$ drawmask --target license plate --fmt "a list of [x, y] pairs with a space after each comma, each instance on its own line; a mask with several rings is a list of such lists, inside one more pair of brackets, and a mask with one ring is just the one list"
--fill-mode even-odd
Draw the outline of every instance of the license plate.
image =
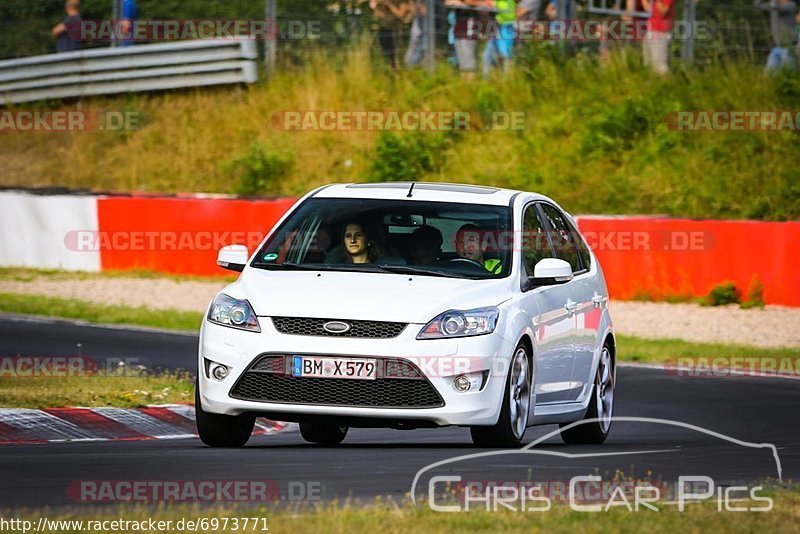
[[369, 380], [375, 380], [377, 376], [377, 370], [376, 359], [356, 359], [294, 356], [292, 362], [292, 373], [293, 377], [312, 378], [323, 378]]

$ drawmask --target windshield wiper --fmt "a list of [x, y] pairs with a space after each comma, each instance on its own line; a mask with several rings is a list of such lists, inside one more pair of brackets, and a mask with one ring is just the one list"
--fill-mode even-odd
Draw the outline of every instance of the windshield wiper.
[[314, 263], [306, 264], [302, 264], [291, 262], [271, 263], [258, 262], [254, 264], [257, 268], [272, 269], [300, 270], [309, 271], [343, 271], [347, 272], [360, 271], [365, 271], [369, 269], [357, 268], [353, 269], [351, 265], [330, 265]]
[[409, 266], [399, 265], [385, 265], [377, 265], [378, 268], [384, 271], [401, 274], [418, 274], [422, 275], [443, 277], [450, 278], [472, 278], [458, 273], [451, 273]]

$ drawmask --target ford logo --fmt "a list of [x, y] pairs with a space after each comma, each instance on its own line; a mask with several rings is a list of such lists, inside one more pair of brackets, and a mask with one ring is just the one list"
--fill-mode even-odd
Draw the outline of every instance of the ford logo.
[[323, 324], [323, 329], [327, 332], [333, 334], [343, 334], [349, 332], [352, 326], [347, 323], [340, 321], [331, 321]]

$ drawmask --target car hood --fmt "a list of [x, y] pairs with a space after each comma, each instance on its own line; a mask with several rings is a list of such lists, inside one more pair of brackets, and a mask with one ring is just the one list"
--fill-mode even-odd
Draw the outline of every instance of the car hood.
[[258, 316], [314, 317], [332, 319], [371, 320], [425, 324], [437, 315], [451, 309], [469, 309], [497, 305], [507, 299], [509, 279], [493, 280], [475, 280], [386, 273], [365, 273], [298, 271], [273, 271], [248, 268], [237, 282], [227, 287], [224, 292], [234, 298], [248, 300]]

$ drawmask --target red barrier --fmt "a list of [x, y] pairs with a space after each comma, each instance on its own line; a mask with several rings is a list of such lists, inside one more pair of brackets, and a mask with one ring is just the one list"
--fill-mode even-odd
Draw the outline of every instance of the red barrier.
[[266, 234], [294, 203], [297, 199], [282, 199], [258, 201], [187, 198], [157, 198], [136, 197], [132, 198], [98, 198], [99, 243], [102, 270], [127, 270], [138, 269], [177, 274], [202, 275], [231, 275], [215, 265], [218, 249], [229, 244], [245, 244], [252, 253]]
[[628, 300], [639, 295], [647, 295], [657, 298], [680, 295], [703, 296], [714, 286], [726, 281], [733, 281], [744, 294], [755, 277], [765, 286], [764, 298], [767, 303], [800, 307], [800, 278], [796, 274], [800, 260], [800, 222], [776, 223], [769, 222], [662, 219], [639, 217], [580, 217], [579, 226], [601, 262], [612, 299]]
[[[643, 295], [659, 298], [681, 295], [703, 296], [714, 286], [730, 279], [744, 293], [755, 276], [765, 287], [764, 299], [768, 303], [800, 307], [800, 278], [794, 274], [800, 264], [800, 223], [666, 219], [639, 217], [579, 217], [579, 226], [601, 261], [612, 298], [627, 300]], [[296, 199], [281, 199], [261, 201], [133, 197], [135, 198], [98, 198], [99, 237], [102, 270], [142, 269], [175, 274], [212, 275], [231, 274], [215, 266], [218, 249], [229, 244], [246, 244], [252, 253], [265, 234], [294, 203]]]

